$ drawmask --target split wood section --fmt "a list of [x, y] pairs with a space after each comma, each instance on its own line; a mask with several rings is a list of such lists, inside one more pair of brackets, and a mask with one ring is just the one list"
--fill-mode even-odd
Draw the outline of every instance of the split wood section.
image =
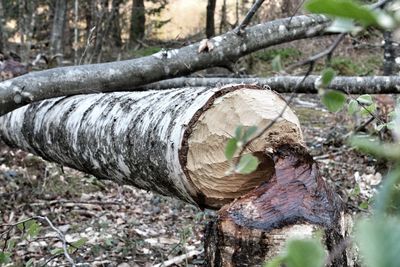
[[264, 153], [284, 144], [302, 144], [302, 137], [298, 119], [290, 109], [262, 136], [253, 142], [244, 154], [251, 153], [259, 157], [262, 162], [254, 173], [247, 175], [227, 174], [230, 164], [224, 155], [224, 149], [227, 142], [234, 134], [236, 127], [240, 125], [247, 127], [256, 125], [260, 130], [277, 117], [286, 104], [280, 96], [273, 92], [254, 85], [230, 85], [220, 88], [189, 88], [159, 91], [135, 92], [119, 92], [107, 94], [84, 95], [45, 100], [16, 110], [0, 118], [0, 135], [7, 144], [27, 150], [44, 158], [92, 174], [101, 179], [108, 179], [182, 199], [202, 207], [218, 208], [251, 190], [271, 177], [274, 172], [274, 162]]
[[271, 179], [240, 198], [222, 208], [217, 219], [209, 224], [206, 231], [205, 242], [206, 266], [264, 266], [264, 263], [281, 253], [287, 240], [293, 238], [301, 239], [314, 237], [322, 234], [326, 250], [334, 256], [327, 266], [354, 266], [354, 253], [345, 246], [345, 241], [351, 226], [351, 219], [343, 214], [342, 202], [333, 191], [328, 188], [321, 176], [316, 163], [302, 146], [292, 145], [284, 145], [275, 149], [272, 156], [275, 164], [275, 171]]

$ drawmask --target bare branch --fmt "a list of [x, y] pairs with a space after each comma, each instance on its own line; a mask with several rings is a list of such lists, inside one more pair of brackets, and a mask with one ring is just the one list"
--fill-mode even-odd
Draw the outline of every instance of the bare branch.
[[[349, 33], [345, 32], [340, 34], [329, 48], [315, 55], [304, 61], [295, 64], [288, 68], [292, 69], [300, 66], [309, 64], [313, 64], [318, 60], [322, 58], [326, 57], [328, 62], [330, 62], [333, 53], [341, 42], [342, 42], [344, 38], [344, 37]], [[383, 0], [369, 6], [372, 9], [376, 9], [383, 8], [387, 3], [391, 1], [392, 0]]]
[[[241, 84], [239, 83], [252, 84], [267, 85], [273, 90], [280, 93], [291, 93], [297, 85], [297, 92], [302, 93], [317, 94], [318, 90], [316, 86], [316, 81], [321, 77], [316, 75], [310, 75], [301, 84], [302, 76], [278, 76], [272, 77], [234, 78], [189, 78], [183, 77], [161, 81], [136, 88], [139, 90], [149, 90], [154, 89], [159, 90], [171, 88], [189, 87], [197, 87], [222, 85], [227, 84]], [[395, 94], [400, 93], [400, 76], [372, 76], [366, 77], [338, 76], [333, 79], [328, 88], [341, 91], [345, 93], [354, 94]]]
[[327, 57], [328, 61], [331, 58], [334, 51], [345, 37], [347, 33], [341, 33], [332, 44], [329, 48], [311, 57], [304, 61], [299, 62], [294, 64], [288, 68], [290, 70], [295, 68], [301, 66], [309, 64], [313, 64], [318, 60], [322, 58]]
[[293, 18], [291, 24], [287, 26], [288, 19], [277, 20], [249, 27], [246, 31], [246, 38], [236, 35], [233, 31], [210, 39], [214, 44], [214, 50], [203, 53], [197, 53], [199, 43], [137, 59], [99, 64], [65, 67], [32, 73], [9, 80], [0, 83], [0, 116], [23, 105], [36, 101], [56, 97], [99, 92], [126, 91], [145, 84], [165, 79], [189, 74], [199, 70], [211, 67], [228, 65], [245, 55], [270, 46], [299, 39], [314, 37], [323, 34], [325, 29], [330, 24], [330, 19], [322, 15], [309, 15], [307, 16], [297, 16]]
[[245, 27], [249, 24], [251, 20], [257, 11], [261, 6], [263, 4], [264, 0], [257, 0], [253, 5], [243, 20], [235, 30], [236, 34], [240, 35], [243, 31]]

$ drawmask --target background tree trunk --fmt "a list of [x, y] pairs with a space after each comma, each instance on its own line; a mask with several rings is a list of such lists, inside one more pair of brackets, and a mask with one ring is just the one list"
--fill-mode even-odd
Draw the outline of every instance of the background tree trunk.
[[74, 65], [78, 65], [79, 59], [78, 60], [79, 42], [79, 29], [78, 25], [79, 19], [79, 0], [74, 0], [74, 28], [73, 26], [74, 32], [74, 38], [72, 46], [72, 48], [74, 52]]
[[5, 16], [4, 11], [3, 0], [0, 0], [0, 52], [5, 53], [5, 49], [7, 44], [7, 36], [5, 32]]
[[96, 13], [96, 24], [95, 35], [93, 51], [91, 55], [89, 63], [92, 63], [94, 58], [95, 60], [98, 64], [101, 60], [102, 54], [103, 42], [106, 32], [106, 27], [107, 29], [108, 25], [110, 22], [108, 19], [109, 12], [108, 9], [108, 1], [106, 0], [100, 0], [96, 8], [97, 12]]
[[215, 24], [214, 19], [216, 4], [216, 0], [208, 0], [206, 16], [206, 37], [209, 38], [215, 35]]
[[226, 0], [223, 0], [223, 3], [221, 7], [220, 25], [219, 26], [219, 34], [221, 34], [226, 31], [227, 25], [227, 11]]
[[26, 61], [27, 59], [26, 50], [23, 48], [25, 48], [24, 43], [25, 45], [25, 36], [26, 32], [25, 31], [26, 17], [25, 8], [26, 4], [26, 0], [18, 0], [18, 29], [20, 45], [18, 47], [17, 52], [20, 57], [21, 57], [22, 61]]
[[62, 55], [56, 59], [58, 65], [60, 65], [62, 61], [64, 48], [63, 44], [65, 24], [66, 22], [67, 0], [55, 0], [54, 7], [55, 5], [53, 22], [52, 29], [50, 39], [50, 52], [53, 57], [58, 54]]
[[0, 134], [6, 143], [34, 153], [48, 160], [57, 162], [94, 175], [103, 179], [112, 179], [123, 184], [129, 184], [165, 195], [172, 196], [203, 207], [218, 208], [238, 197], [270, 178], [273, 172], [273, 163], [269, 157], [263, 156], [265, 151], [286, 143], [293, 144], [303, 143], [298, 119], [288, 107], [276, 124], [254, 141], [244, 154], [251, 153], [258, 157], [261, 163], [256, 171], [247, 175], [227, 173], [231, 165], [224, 155], [225, 145], [239, 124], [248, 127], [255, 125], [262, 129], [278, 116], [286, 103], [280, 96], [269, 90], [262, 90], [259, 86], [239, 85], [219, 88], [186, 88], [175, 90], [86, 95], [48, 100], [27, 106], [0, 117]]
[[131, 17], [130, 38], [130, 44], [134, 44], [136, 40], [140, 40], [144, 38], [145, 34], [145, 11], [144, 0], [132, 0], [132, 10]]
[[120, 15], [120, 6], [123, 1], [121, 0], [113, 0], [112, 2], [112, 6], [110, 22], [110, 27], [109, 32], [111, 33], [111, 37], [113, 41], [113, 47], [117, 48], [119, 51], [123, 44], [121, 36]]
[[385, 31], [383, 32], [384, 42], [384, 46], [383, 44], [384, 52], [384, 60], [383, 69], [384, 75], [392, 75], [396, 73], [400, 68], [399, 69], [399, 64], [396, 63], [396, 57], [397, 59], [399, 53], [398, 50], [399, 50], [398, 45], [394, 44], [391, 31]]

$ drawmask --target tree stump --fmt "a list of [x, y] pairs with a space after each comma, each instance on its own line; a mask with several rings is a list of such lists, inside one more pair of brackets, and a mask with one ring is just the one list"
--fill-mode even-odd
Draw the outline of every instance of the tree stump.
[[[274, 161], [274, 174], [262, 184], [255, 189], [220, 209], [216, 220], [209, 223], [206, 229], [205, 242], [206, 266], [262, 266], [267, 261], [278, 255], [282, 250], [286, 241], [292, 238], [310, 238], [319, 232], [323, 232], [323, 241], [328, 253], [343, 246], [351, 226], [351, 220], [344, 215], [342, 202], [336, 194], [326, 185], [319, 172], [317, 164], [302, 146], [296, 145], [283, 145], [274, 149], [273, 153], [268, 154]], [[350, 250], [342, 248], [328, 266], [354, 266], [353, 256]]]

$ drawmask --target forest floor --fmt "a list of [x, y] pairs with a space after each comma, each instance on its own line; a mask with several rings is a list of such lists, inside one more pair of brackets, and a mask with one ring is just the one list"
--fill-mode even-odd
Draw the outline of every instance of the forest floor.
[[[202, 210], [183, 202], [126, 186], [122, 186], [108, 181], [100, 181], [93, 177], [68, 168], [44, 161], [34, 155], [0, 144], [0, 226], [0, 234], [9, 228], [11, 234], [0, 236], [0, 246], [4, 247], [4, 241], [7, 237], [12, 266], [25, 266], [30, 259], [33, 266], [70, 266], [61, 250], [62, 244], [51, 227], [41, 220], [39, 229], [29, 237], [28, 228], [3, 226], [34, 216], [47, 216], [51, 221], [63, 234], [68, 242], [72, 243], [80, 240], [85, 240], [77, 250], [71, 249], [71, 257], [81, 266], [117, 266], [121, 267], [138, 266], [153, 266], [182, 255], [192, 253], [196, 256], [185, 257], [173, 266], [201, 266], [203, 261], [202, 254], [202, 241], [204, 225], [216, 215], [214, 211]], [[345, 201], [349, 213], [361, 215], [368, 212], [374, 191], [381, 181], [382, 174], [377, 171], [377, 162], [372, 158], [358, 153], [346, 144], [346, 138], [354, 126], [351, 118], [344, 112], [333, 114], [326, 111], [321, 104], [317, 95], [298, 95], [291, 106], [300, 118], [306, 144], [310, 152], [319, 163], [320, 168], [327, 182], [332, 185]]]

